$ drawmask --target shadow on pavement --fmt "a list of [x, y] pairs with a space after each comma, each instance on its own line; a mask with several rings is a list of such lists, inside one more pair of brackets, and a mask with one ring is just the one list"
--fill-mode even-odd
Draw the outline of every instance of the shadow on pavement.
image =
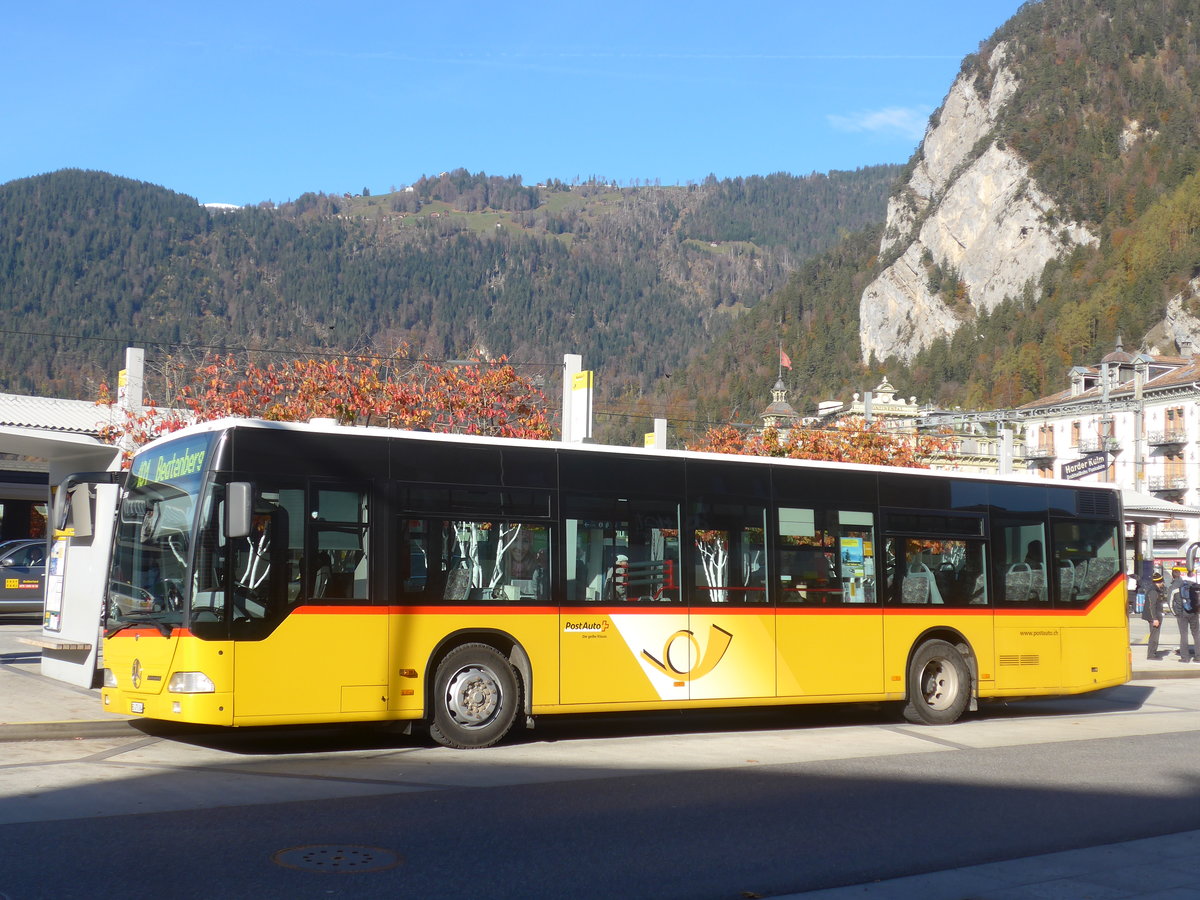
[[[503, 744], [512, 745], [619, 738], [652, 737], [693, 734], [807, 730], [842, 727], [891, 725], [929, 731], [930, 736], [947, 736], [945, 729], [910, 724], [902, 719], [900, 702], [805, 705], [750, 709], [673, 711], [541, 716], [532, 730], [514, 728]], [[248, 756], [385, 749], [424, 748], [436, 746], [421, 723], [372, 723], [265, 726], [226, 729], [138, 719], [130, 724], [146, 735]], [[1153, 688], [1139, 685], [1124, 685], [1084, 695], [983, 701], [978, 711], [964, 716], [962, 721], [1082, 715], [1140, 708], [1153, 693]]]

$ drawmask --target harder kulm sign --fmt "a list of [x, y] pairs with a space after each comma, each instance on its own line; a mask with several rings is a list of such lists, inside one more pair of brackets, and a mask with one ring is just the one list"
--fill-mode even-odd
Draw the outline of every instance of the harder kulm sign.
[[1103, 452], [1089, 454], [1077, 460], [1061, 464], [1061, 478], [1069, 480], [1074, 480], [1105, 472], [1108, 466], [1108, 452]]

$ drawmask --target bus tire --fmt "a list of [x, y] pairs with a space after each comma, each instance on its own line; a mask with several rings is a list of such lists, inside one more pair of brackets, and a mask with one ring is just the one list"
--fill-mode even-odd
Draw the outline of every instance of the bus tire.
[[904, 710], [904, 718], [913, 724], [942, 725], [954, 723], [966, 710], [971, 700], [971, 682], [969, 668], [958, 648], [945, 641], [931, 640], [919, 646], [910, 660], [907, 683], [907, 698]]
[[470, 643], [458, 647], [448, 653], [439, 664], [435, 675], [430, 735], [439, 744], [458, 749], [485, 748], [499, 742], [509, 731], [516, 720], [522, 703], [516, 671], [505, 656], [492, 647], [482, 643]]

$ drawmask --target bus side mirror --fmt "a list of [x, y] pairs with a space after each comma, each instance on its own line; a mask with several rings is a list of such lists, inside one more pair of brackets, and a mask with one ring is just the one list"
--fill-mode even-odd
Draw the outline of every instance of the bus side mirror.
[[227, 485], [226, 498], [226, 517], [225, 530], [227, 538], [232, 539], [246, 537], [251, 534], [252, 516], [252, 501], [253, 493], [251, 484], [247, 482], [231, 482]]

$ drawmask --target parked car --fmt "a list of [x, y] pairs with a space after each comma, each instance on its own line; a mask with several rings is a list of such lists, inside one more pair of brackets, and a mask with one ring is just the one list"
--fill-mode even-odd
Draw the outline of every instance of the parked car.
[[0, 614], [15, 613], [41, 613], [44, 607], [46, 572], [46, 542], [41, 539], [9, 540], [0, 545]]

